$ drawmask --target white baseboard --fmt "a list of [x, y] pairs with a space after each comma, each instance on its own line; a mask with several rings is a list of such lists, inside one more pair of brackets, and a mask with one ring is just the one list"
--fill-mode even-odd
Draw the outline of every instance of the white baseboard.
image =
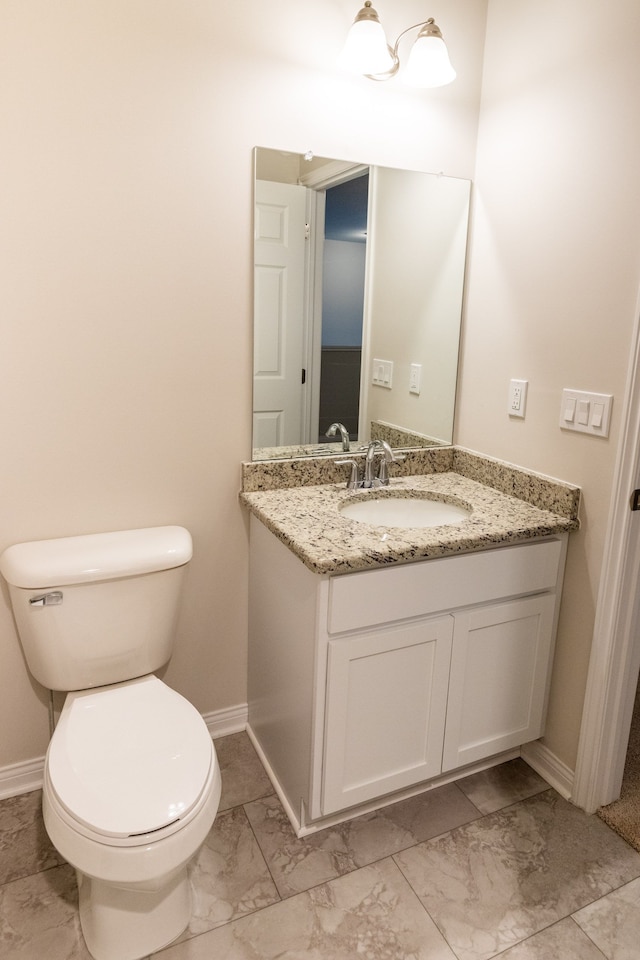
[[225, 709], [205, 714], [203, 716], [211, 736], [214, 739], [244, 731], [246, 728], [248, 720], [248, 704], [244, 703]]
[[470, 764], [461, 769], [449, 772], [427, 782], [423, 782], [361, 804], [356, 805], [335, 814], [326, 816], [311, 823], [302, 822], [300, 816], [304, 817], [304, 804], [301, 800], [301, 811], [293, 808], [249, 723], [247, 723], [246, 731], [298, 838], [304, 838], [325, 829], [406, 799], [422, 794], [466, 776], [483, 771], [491, 767], [515, 758], [521, 754], [518, 748], [512, 749], [490, 758]]
[[[43, 784], [44, 756], [35, 759], [6, 766], [0, 769], [0, 800], [41, 789]], [[215, 739], [245, 730], [248, 717], [248, 704], [241, 704], [234, 707], [208, 713], [203, 716], [211, 737]]]
[[521, 747], [521, 757], [562, 796], [570, 801], [573, 791], [574, 771], [565, 764], [540, 741], [533, 741]]
[[44, 768], [44, 756], [32, 760], [6, 766], [0, 769], [0, 799], [16, 796], [37, 790], [42, 788]]

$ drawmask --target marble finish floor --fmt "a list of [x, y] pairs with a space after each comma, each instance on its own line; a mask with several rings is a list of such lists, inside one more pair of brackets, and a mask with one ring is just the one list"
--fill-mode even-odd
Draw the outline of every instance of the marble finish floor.
[[[158, 960], [402, 960], [586, 960], [630, 960], [640, 955], [640, 856], [597, 817], [589, 817], [562, 799], [520, 759], [302, 839], [296, 838], [245, 733], [216, 740], [223, 781], [223, 796], [215, 824], [191, 871], [194, 912], [188, 930], [177, 942], [152, 956]], [[50, 846], [42, 824], [39, 792], [0, 801], [0, 958], [6, 960], [90, 960], [79, 928], [75, 875]]]

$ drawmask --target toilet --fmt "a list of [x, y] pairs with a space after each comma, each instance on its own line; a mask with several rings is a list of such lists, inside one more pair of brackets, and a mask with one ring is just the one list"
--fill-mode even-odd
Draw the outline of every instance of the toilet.
[[43, 812], [46, 829], [56, 849], [77, 870], [80, 918], [87, 948], [96, 960], [139, 960], [169, 944], [186, 929], [191, 912], [187, 867], [204, 841], [214, 821], [220, 800], [221, 778], [214, 745], [202, 716], [187, 700], [154, 675], [171, 656], [184, 574], [193, 552], [190, 532], [176, 525], [15, 544], [0, 555], [0, 571], [7, 582], [18, 631], [29, 670], [44, 687], [68, 692], [46, 754], [43, 789]]

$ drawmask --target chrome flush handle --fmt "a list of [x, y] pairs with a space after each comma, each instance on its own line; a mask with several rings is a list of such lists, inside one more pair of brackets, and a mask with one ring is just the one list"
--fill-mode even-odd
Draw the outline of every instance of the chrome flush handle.
[[51, 592], [37, 595], [29, 598], [29, 603], [31, 607], [41, 607], [53, 605], [60, 605], [63, 601], [63, 593], [60, 591], [53, 591]]

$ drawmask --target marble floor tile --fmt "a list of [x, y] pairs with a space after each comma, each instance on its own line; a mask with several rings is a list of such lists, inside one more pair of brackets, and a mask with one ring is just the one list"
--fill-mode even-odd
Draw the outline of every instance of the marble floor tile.
[[58, 865], [64, 862], [51, 843], [44, 827], [41, 804], [42, 796], [41, 791], [32, 792], [0, 801], [0, 884], [31, 875]]
[[215, 740], [215, 746], [221, 771], [222, 785], [222, 793], [219, 810], [223, 811], [233, 807], [274, 793], [273, 787], [265, 771], [248, 736], [245, 731]]
[[492, 813], [513, 803], [527, 798], [549, 789], [549, 785], [520, 757], [457, 781], [457, 785], [483, 814]]
[[[239, 733], [216, 741], [223, 777], [223, 802], [209, 837], [190, 869], [194, 913], [188, 929], [177, 942], [154, 956], [162, 960], [349, 960], [535, 960], [634, 960], [640, 955], [640, 856], [596, 817], [589, 817], [560, 798], [519, 759], [298, 840], [246, 735]], [[91, 960], [80, 931], [74, 870], [61, 862], [48, 840], [42, 824], [39, 792], [0, 801], [0, 960]]]
[[276, 902], [280, 899], [276, 888], [242, 807], [237, 807], [218, 815], [204, 845], [189, 868], [189, 876], [192, 899], [192, 918], [182, 938], [194, 936]]
[[550, 790], [396, 855], [394, 858], [460, 960], [486, 960], [640, 875], [640, 856], [596, 817], [589, 817]]
[[358, 956], [366, 960], [456, 960], [455, 956], [391, 860], [388, 859], [313, 889], [196, 938], [170, 947], [155, 955], [160, 960], [279, 960], [352, 960]]
[[640, 955], [640, 879], [636, 879], [598, 900], [574, 914], [574, 919], [597, 946], [608, 960], [636, 960]]
[[67, 864], [35, 875], [8, 883], [0, 887], [0, 957], [10, 960], [91, 960], [82, 936], [77, 908], [77, 889], [75, 871]]
[[325, 829], [304, 838], [297, 838], [278, 799], [272, 796], [246, 805], [245, 809], [281, 896], [287, 897], [349, 872], [477, 818], [478, 810], [458, 789], [455, 784], [450, 784]]
[[274, 796], [245, 805], [245, 810], [281, 897], [288, 897], [355, 870], [358, 866], [346, 841], [342, 825], [327, 829], [303, 839], [297, 838], [278, 798]]
[[571, 918], [567, 918], [547, 928], [500, 954], [496, 960], [606, 960], [604, 954], [596, 947]]

